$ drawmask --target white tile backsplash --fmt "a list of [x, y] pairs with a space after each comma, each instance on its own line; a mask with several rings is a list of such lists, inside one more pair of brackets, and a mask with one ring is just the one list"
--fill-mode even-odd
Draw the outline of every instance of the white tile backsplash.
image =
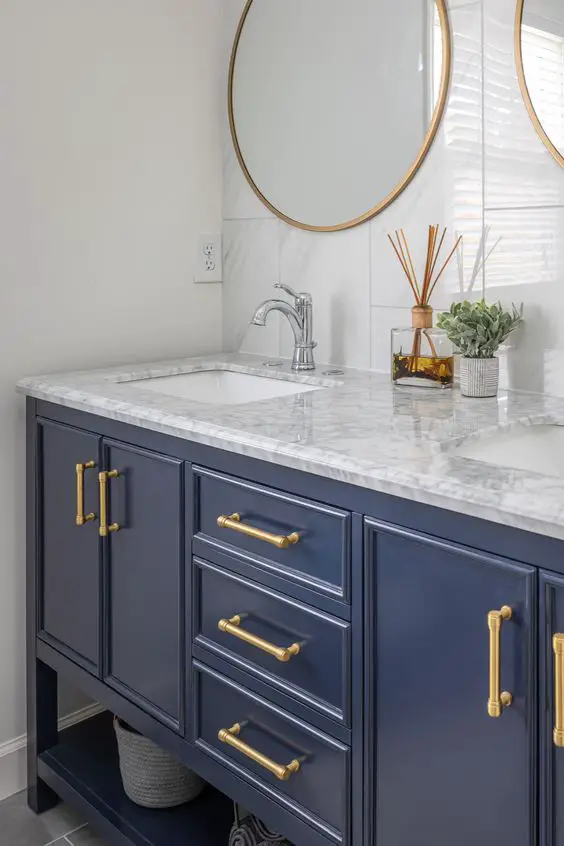
[[564, 372], [556, 365], [564, 361], [564, 327], [561, 322], [564, 308], [564, 209], [560, 207], [538, 209], [511, 209], [487, 211], [487, 219], [494, 237], [503, 239], [487, 266], [487, 289], [490, 300], [500, 300], [506, 305], [525, 303], [526, 322], [505, 358], [502, 382], [509, 387], [560, 394], [564, 394]]
[[250, 322], [257, 306], [264, 300], [273, 295], [272, 283], [280, 278], [279, 251], [279, 219], [267, 220], [250, 220], [224, 221], [223, 234], [224, 262], [223, 309], [223, 335], [225, 351], [239, 351], [270, 356], [279, 356], [279, 331], [280, 321], [278, 314], [271, 314], [265, 327], [250, 326]]
[[391, 308], [376, 306], [371, 308], [371, 369], [381, 372], [390, 372], [391, 356], [391, 329], [400, 328], [411, 325], [411, 308]]
[[[364, 368], [370, 367], [370, 351], [366, 344], [359, 344], [358, 339], [367, 337], [370, 326], [369, 301], [370, 253], [369, 228], [365, 226], [334, 233], [317, 233], [302, 230], [280, 223], [280, 280], [293, 288], [312, 292], [314, 303], [314, 339], [319, 343], [315, 354], [318, 361]], [[282, 322], [280, 355], [291, 358], [293, 346], [293, 336], [286, 320]]]
[[[450, 14], [453, 37], [453, 75], [447, 110], [433, 147], [417, 176], [395, 203], [369, 223], [342, 233], [313, 233], [291, 228], [274, 218], [251, 191], [239, 168], [225, 121], [224, 190], [225, 247], [224, 336], [226, 348], [233, 349], [240, 342], [245, 350], [273, 356], [291, 354], [292, 342], [288, 327], [273, 315], [266, 328], [246, 328], [255, 306], [268, 295], [274, 277], [314, 295], [314, 334], [319, 343], [318, 361], [390, 371], [390, 328], [410, 323], [411, 293], [385, 234], [403, 227], [421, 263], [425, 251], [427, 226], [433, 222], [449, 228], [446, 243], [453, 245], [456, 231], [465, 234], [462, 262], [452, 264], [436, 292], [435, 308], [446, 308], [453, 299], [461, 297], [484, 255], [497, 246], [476, 277], [473, 295], [525, 304], [526, 324], [502, 359], [502, 380], [507, 386], [564, 394], [564, 171], [558, 167], [536, 134], [522, 100], [517, 80], [514, 52], [515, 0], [450, 0]], [[243, 0], [226, 0], [226, 63]]]
[[223, 215], [225, 220], [273, 218], [276, 216], [259, 199], [248, 183], [239, 164], [232, 141], [227, 119], [224, 130], [223, 151], [223, 180], [224, 184]]

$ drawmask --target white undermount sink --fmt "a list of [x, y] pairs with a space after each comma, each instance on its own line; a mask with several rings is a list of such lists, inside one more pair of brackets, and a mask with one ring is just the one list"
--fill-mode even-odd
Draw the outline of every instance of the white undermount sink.
[[548, 476], [564, 478], [564, 426], [553, 424], [538, 424], [526, 427], [522, 427], [509, 431], [502, 431], [482, 439], [470, 440], [461, 444], [454, 450], [453, 455], [481, 461], [498, 466], [533, 472]]
[[262, 400], [320, 390], [327, 386], [300, 382], [278, 378], [235, 372], [227, 370], [215, 369], [161, 377], [157, 377], [128, 381], [127, 385], [134, 385], [145, 390], [204, 403], [223, 405], [242, 404]]

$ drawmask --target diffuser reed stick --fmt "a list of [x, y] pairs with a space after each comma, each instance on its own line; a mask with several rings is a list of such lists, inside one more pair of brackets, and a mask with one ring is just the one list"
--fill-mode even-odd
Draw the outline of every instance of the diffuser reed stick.
[[427, 251], [423, 280], [420, 286], [417, 278], [410, 248], [403, 229], [395, 231], [394, 236], [388, 234], [388, 238], [407, 278], [415, 298], [417, 308], [430, 308], [430, 299], [437, 285], [457, 250], [462, 240], [462, 234], [458, 237], [453, 248], [437, 273], [435, 272], [447, 232], [445, 227], [437, 246], [439, 225], [430, 225], [428, 234]]
[[421, 285], [419, 284], [408, 241], [403, 230], [396, 230], [393, 237], [388, 233], [388, 238], [392, 246], [413, 293], [416, 308], [431, 308], [430, 301], [434, 291], [462, 241], [462, 234], [458, 237], [455, 244], [438, 273], [435, 272], [447, 233], [446, 226], [438, 243], [439, 229], [438, 224], [430, 227], [427, 239], [427, 255], [425, 263], [425, 269]]

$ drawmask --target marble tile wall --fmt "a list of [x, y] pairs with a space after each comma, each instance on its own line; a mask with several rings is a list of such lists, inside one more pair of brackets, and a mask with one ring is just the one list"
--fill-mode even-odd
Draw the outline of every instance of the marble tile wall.
[[[453, 77], [447, 110], [434, 146], [413, 182], [392, 206], [371, 222], [343, 233], [311, 233], [291, 228], [271, 214], [254, 195], [240, 171], [231, 142], [226, 115], [224, 133], [224, 348], [289, 357], [293, 343], [287, 326], [274, 320], [264, 329], [247, 325], [256, 304], [270, 295], [274, 279], [313, 293], [319, 361], [389, 371], [389, 336], [392, 326], [409, 324], [410, 293], [386, 239], [386, 233], [403, 226], [421, 257], [428, 223], [438, 222], [465, 236], [464, 254], [459, 264], [453, 263], [436, 294], [435, 306], [443, 309], [467, 290], [477, 261], [498, 243], [474, 284], [472, 295], [525, 303], [527, 322], [514, 347], [503, 356], [503, 380], [508, 386], [564, 394], [564, 239], [564, 175], [536, 135], [521, 98], [515, 68], [513, 41], [515, 0], [449, 1], [453, 38]], [[245, 0], [225, 0], [225, 64], [227, 68], [232, 39]]]

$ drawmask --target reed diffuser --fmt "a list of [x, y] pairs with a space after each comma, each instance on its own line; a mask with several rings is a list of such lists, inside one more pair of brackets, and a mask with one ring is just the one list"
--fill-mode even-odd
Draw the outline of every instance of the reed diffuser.
[[429, 225], [425, 266], [421, 283], [418, 279], [409, 245], [403, 229], [388, 238], [407, 278], [416, 303], [412, 308], [412, 327], [392, 330], [392, 379], [395, 384], [426, 387], [452, 388], [454, 373], [454, 360], [452, 346], [445, 332], [433, 328], [433, 309], [430, 303], [432, 295], [462, 240], [460, 235], [445, 261], [441, 265], [439, 261], [447, 233], [446, 227], [439, 238], [439, 225]]

